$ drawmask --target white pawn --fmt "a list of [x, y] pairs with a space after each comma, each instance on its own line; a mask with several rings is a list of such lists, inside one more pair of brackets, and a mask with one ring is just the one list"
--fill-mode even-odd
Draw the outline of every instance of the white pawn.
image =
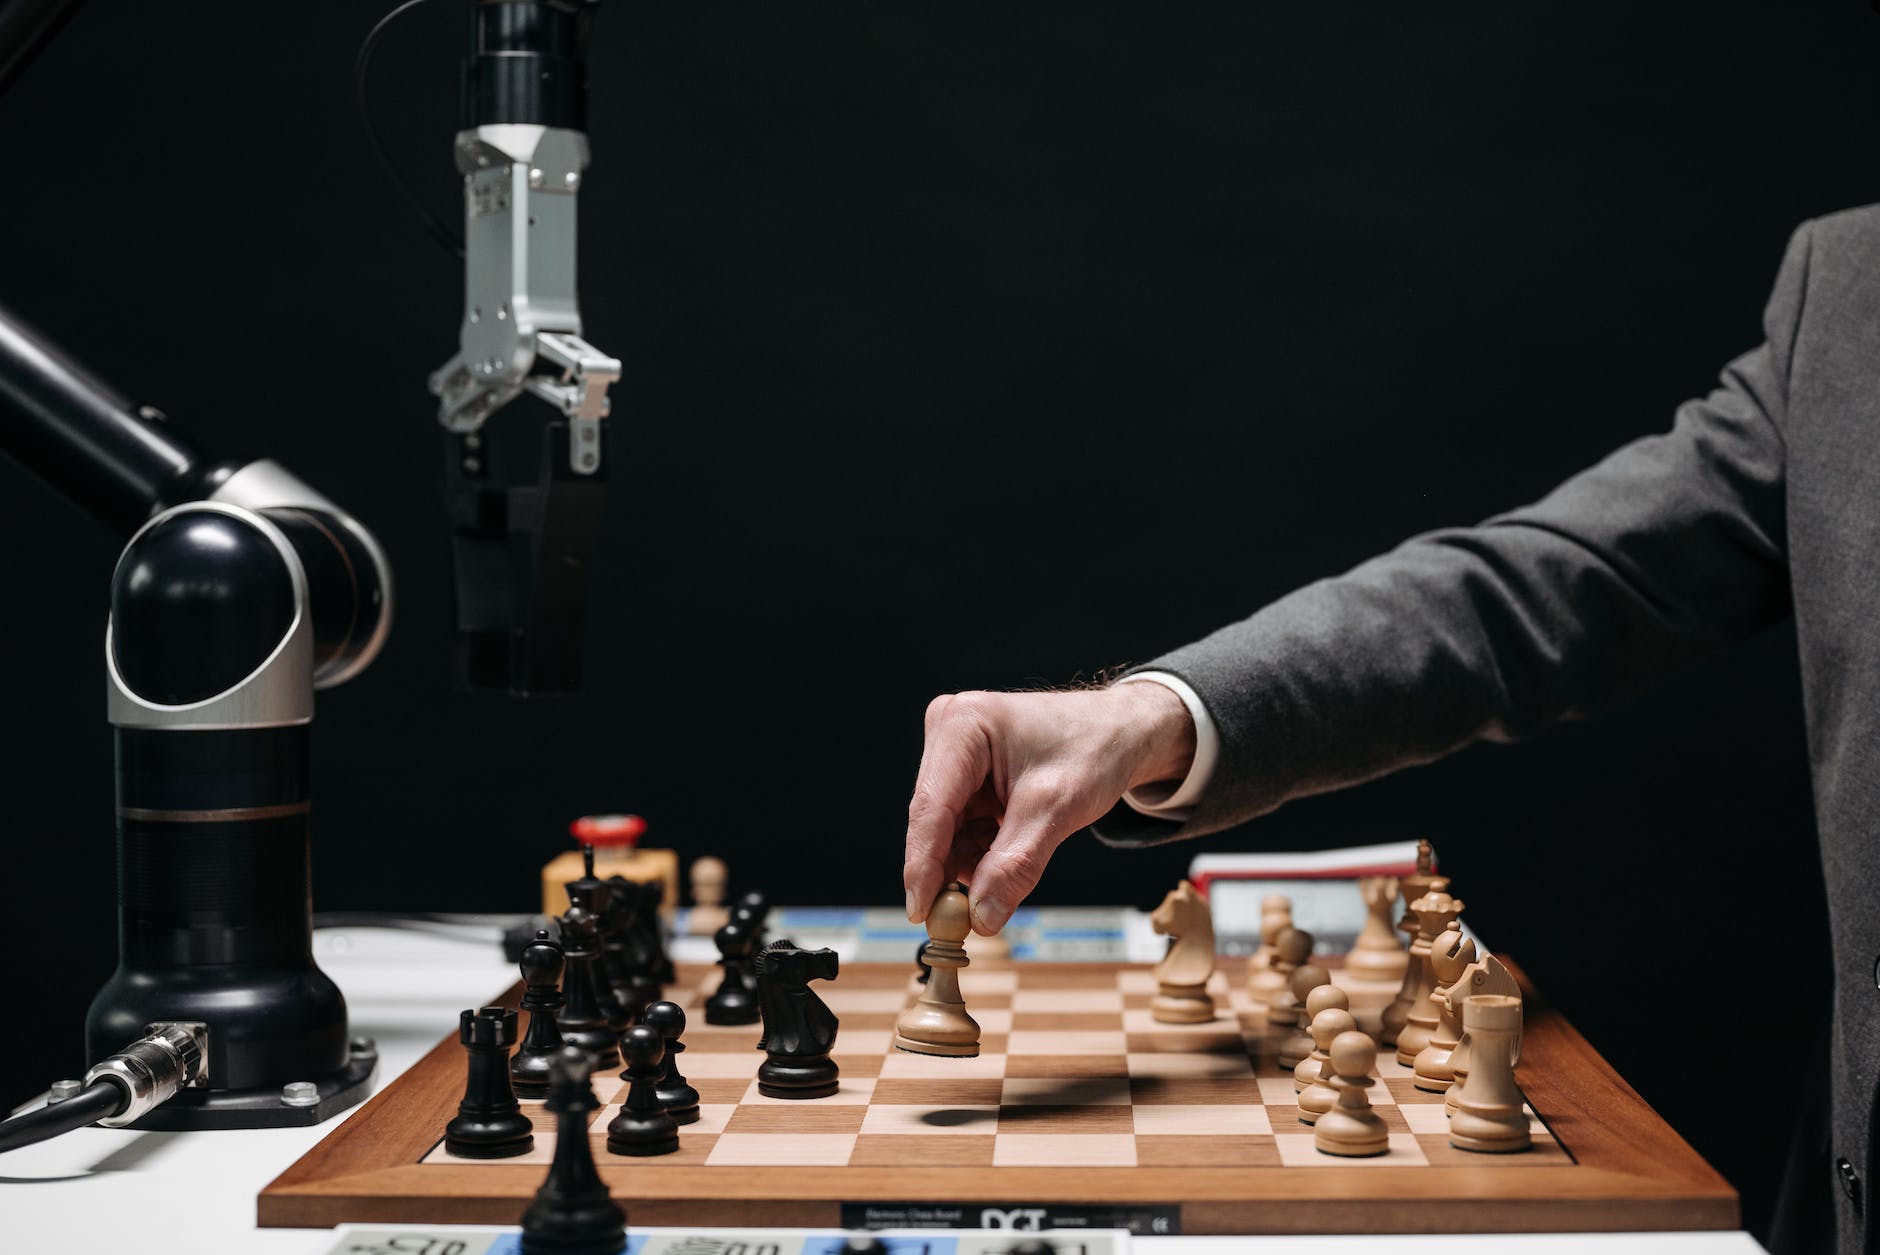
[[1270, 1008], [1275, 1001], [1287, 1001], [1291, 973], [1300, 965], [1309, 961], [1315, 945], [1314, 935], [1289, 924], [1277, 932], [1274, 944], [1274, 952], [1267, 967], [1255, 974], [1248, 984], [1254, 1000], [1265, 1004]]
[[1450, 1118], [1450, 1143], [1460, 1150], [1500, 1153], [1524, 1151], [1532, 1146], [1529, 1122], [1513, 1072], [1514, 1043], [1521, 1024], [1522, 1005], [1520, 999], [1497, 995], [1474, 995], [1463, 1002], [1463, 1021], [1471, 1047], [1467, 1076], [1453, 1088], [1454, 1110]]
[[1328, 982], [1309, 991], [1305, 1000], [1301, 1032], [1305, 1055], [1295, 1066], [1294, 1075], [1295, 1092], [1302, 1092], [1309, 1086], [1321, 1079], [1322, 1065], [1326, 1060], [1326, 1043], [1317, 1041], [1317, 1034], [1312, 1027], [1321, 1013], [1334, 1008], [1349, 1012], [1349, 998], [1345, 991]]
[[1321, 1153], [1349, 1157], [1366, 1157], [1384, 1154], [1389, 1150], [1388, 1131], [1381, 1117], [1371, 1107], [1368, 1090], [1376, 1081], [1369, 1075], [1376, 1062], [1377, 1046], [1369, 1036], [1356, 1030], [1341, 1033], [1333, 1039], [1328, 1054], [1332, 1077], [1329, 1083], [1338, 1096], [1333, 1108], [1318, 1117], [1313, 1142]]
[[[1292, 973], [1290, 994], [1290, 1019], [1285, 1022], [1295, 1030], [1282, 1040], [1277, 1049], [1277, 1061], [1280, 1067], [1289, 1070], [1293, 1069], [1310, 1054], [1313, 1048], [1312, 1039], [1304, 1034], [1303, 1025], [1309, 1023], [1306, 1013], [1305, 1001], [1313, 991], [1330, 982], [1329, 972], [1325, 968], [1315, 964], [1303, 964]], [[1279, 1023], [1278, 1014], [1281, 1004], [1274, 1002], [1269, 1017], [1270, 1022]]]
[[1311, 1126], [1321, 1116], [1337, 1105], [1338, 1093], [1329, 1083], [1331, 1077], [1329, 1051], [1330, 1045], [1339, 1035], [1356, 1030], [1356, 1023], [1349, 1010], [1335, 1006], [1319, 1012], [1314, 1018], [1310, 1030], [1316, 1044], [1313, 1056], [1300, 1066], [1302, 1070], [1311, 1067], [1316, 1069], [1310, 1082], [1298, 1097], [1299, 1121]]
[[1277, 990], [1277, 985], [1262, 983], [1276, 953], [1275, 943], [1280, 932], [1292, 925], [1291, 900], [1284, 894], [1269, 894], [1263, 899], [1261, 913], [1261, 944], [1256, 952], [1248, 957], [1247, 968], [1250, 992], [1257, 1001], [1263, 1001], [1265, 996]]

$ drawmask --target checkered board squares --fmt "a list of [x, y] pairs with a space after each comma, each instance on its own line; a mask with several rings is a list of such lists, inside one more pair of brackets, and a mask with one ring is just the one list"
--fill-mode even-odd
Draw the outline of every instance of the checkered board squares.
[[[1284, 1031], [1269, 1026], [1263, 1009], [1223, 970], [1212, 981], [1218, 1017], [1199, 1025], [1159, 1025], [1148, 1008], [1157, 986], [1151, 970], [1091, 964], [1087, 967], [966, 969], [961, 983], [968, 1008], [982, 1026], [982, 1054], [970, 1059], [916, 1055], [891, 1048], [894, 1019], [920, 992], [904, 970], [856, 965], [817, 991], [842, 1020], [834, 1054], [842, 1081], [837, 1094], [820, 1100], [769, 1099], [756, 1091], [759, 1025], [724, 1027], [704, 1024], [701, 1003], [711, 986], [669, 992], [689, 1013], [682, 1069], [702, 1095], [700, 1121], [681, 1128], [679, 1152], [636, 1162], [750, 1170], [782, 1165], [827, 1167], [934, 1166], [1044, 1168], [1076, 1169], [1143, 1166], [1250, 1168], [1471, 1165], [1485, 1168], [1572, 1164], [1571, 1156], [1530, 1112], [1534, 1149], [1510, 1156], [1464, 1152], [1449, 1146], [1442, 1096], [1415, 1089], [1412, 1072], [1382, 1050], [1371, 1098], [1391, 1134], [1389, 1153], [1360, 1161], [1317, 1152], [1311, 1127], [1300, 1123], [1291, 1073], [1274, 1062]], [[523, 1103], [539, 1131], [533, 1151], [517, 1160], [461, 1161], [434, 1146], [424, 1163], [547, 1163], [552, 1153], [552, 1120], [537, 1102]], [[1396, 987], [1353, 980], [1339, 971], [1361, 1025], [1371, 1032]], [[605, 1152], [605, 1130], [625, 1093], [612, 1072], [595, 1078], [602, 1106], [591, 1126], [598, 1161], [623, 1162]]]

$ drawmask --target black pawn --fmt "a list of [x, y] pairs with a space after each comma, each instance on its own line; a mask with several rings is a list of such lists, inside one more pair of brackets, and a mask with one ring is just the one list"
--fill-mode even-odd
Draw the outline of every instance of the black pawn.
[[743, 896], [732, 909], [730, 923], [736, 925], [749, 939], [745, 949], [746, 960], [736, 970], [739, 979], [754, 1003], [758, 997], [758, 984], [753, 957], [767, 945], [765, 929], [767, 907], [760, 892], [753, 891]]
[[525, 1153], [533, 1147], [532, 1124], [522, 1113], [509, 1078], [506, 1055], [516, 1041], [517, 1011], [508, 1008], [488, 1007], [460, 1013], [460, 1039], [468, 1054], [466, 1090], [455, 1117], [446, 1125], [445, 1147], [450, 1154], [467, 1158], [501, 1158]]
[[839, 1249], [837, 1255], [889, 1255], [889, 1248], [878, 1238], [868, 1235], [854, 1235], [849, 1237]]
[[687, 1048], [681, 1039], [686, 1027], [686, 1017], [682, 1008], [671, 1001], [658, 1001], [645, 1008], [640, 1023], [661, 1035], [665, 1046], [662, 1077], [656, 1089], [656, 1097], [679, 1126], [695, 1122], [700, 1118], [698, 1090], [690, 1085], [679, 1069], [677, 1056]]
[[593, 1055], [595, 1068], [611, 1067], [619, 1061], [616, 1032], [607, 1024], [606, 1011], [599, 999], [598, 986], [600, 979], [597, 922], [591, 913], [576, 903], [560, 919], [566, 962], [563, 993], [565, 1004], [557, 1016], [558, 1027], [565, 1041], [588, 1051]]
[[565, 1045], [554, 1017], [564, 1003], [559, 986], [565, 962], [562, 949], [545, 930], [538, 930], [533, 941], [524, 949], [519, 965], [525, 988], [521, 1006], [530, 1016], [526, 1033], [509, 1066], [512, 1083], [516, 1093], [524, 1097], [539, 1098], [547, 1093], [553, 1058]]
[[751, 933], [735, 920], [718, 929], [713, 940], [721, 956], [718, 962], [725, 972], [718, 989], [707, 1000], [705, 1006], [706, 1023], [714, 1025], [736, 1025], [756, 1023], [760, 1018], [760, 1011], [752, 980], [747, 980], [746, 975], [751, 963]]
[[579, 1047], [567, 1046], [555, 1057], [546, 1109], [557, 1116], [556, 1150], [546, 1179], [520, 1222], [522, 1255], [619, 1255], [626, 1243], [624, 1211], [612, 1200], [598, 1175], [588, 1136], [588, 1113], [600, 1108], [588, 1080], [593, 1066], [591, 1055]]
[[930, 981], [932, 974], [932, 968], [926, 957], [932, 939], [928, 939], [921, 942], [917, 949], [916, 961], [919, 972], [917, 980], [920, 985], [927, 985]]
[[651, 1156], [677, 1151], [679, 1143], [677, 1123], [661, 1104], [657, 1095], [657, 1087], [663, 1072], [664, 1041], [659, 1032], [643, 1024], [628, 1029], [621, 1037], [621, 1050], [627, 1062], [622, 1076], [629, 1084], [621, 1109], [607, 1127], [607, 1148], [610, 1153], [631, 1156]]
[[765, 932], [771, 907], [767, 895], [760, 890], [752, 890], [740, 895], [732, 910], [732, 919], [738, 919], [742, 916], [750, 925], [755, 942], [754, 949], [761, 949], [766, 942]]

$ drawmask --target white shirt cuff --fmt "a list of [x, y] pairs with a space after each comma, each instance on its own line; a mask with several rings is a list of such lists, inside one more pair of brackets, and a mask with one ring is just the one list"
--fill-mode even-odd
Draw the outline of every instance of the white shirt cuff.
[[1182, 822], [1188, 820], [1192, 807], [1200, 800], [1213, 773], [1219, 752], [1218, 730], [1198, 694], [1185, 681], [1170, 673], [1145, 670], [1125, 677], [1118, 683], [1149, 682], [1160, 684], [1176, 694], [1187, 708], [1194, 725], [1196, 742], [1193, 759], [1187, 775], [1177, 784], [1162, 782], [1143, 786], [1126, 792], [1123, 799], [1134, 811], [1154, 818]]

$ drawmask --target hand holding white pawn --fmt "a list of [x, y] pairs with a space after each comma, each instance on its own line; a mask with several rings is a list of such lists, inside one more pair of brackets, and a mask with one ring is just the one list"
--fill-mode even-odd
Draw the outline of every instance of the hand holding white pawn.
[[914, 1053], [955, 1057], [977, 1057], [980, 1052], [980, 1027], [965, 1009], [959, 986], [959, 971], [970, 964], [963, 942], [970, 929], [970, 906], [964, 886], [956, 882], [948, 885], [935, 899], [926, 923], [930, 941], [923, 956], [932, 973], [917, 1002], [898, 1017], [893, 1046]]

